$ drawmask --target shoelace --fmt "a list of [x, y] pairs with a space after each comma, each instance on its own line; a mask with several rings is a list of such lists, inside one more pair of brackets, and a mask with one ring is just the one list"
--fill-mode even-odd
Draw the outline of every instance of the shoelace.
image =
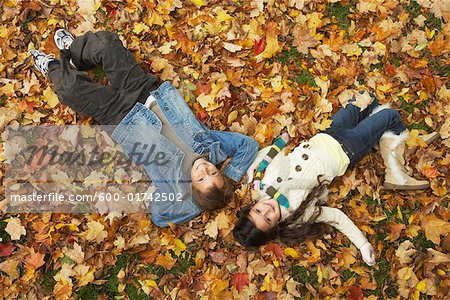
[[45, 55], [39, 54], [35, 59], [35, 67], [40, 71], [41, 71], [44, 76], [48, 73], [48, 65], [50, 61], [55, 59], [55, 55], [53, 54], [48, 54], [44, 56]]

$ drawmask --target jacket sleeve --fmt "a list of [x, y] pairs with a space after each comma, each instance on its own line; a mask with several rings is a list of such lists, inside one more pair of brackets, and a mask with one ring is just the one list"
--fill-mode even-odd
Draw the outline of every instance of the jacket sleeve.
[[220, 142], [220, 147], [228, 157], [232, 157], [230, 162], [223, 172], [227, 176], [237, 182], [241, 180], [243, 176], [254, 160], [258, 150], [259, 146], [258, 142], [252, 138], [241, 133], [220, 131], [211, 130], [210, 132], [214, 139]]
[[187, 222], [193, 219], [202, 213], [202, 210], [195, 204], [193, 199], [188, 199], [180, 201], [156, 201], [154, 200], [151, 204], [151, 214], [152, 220], [155, 225], [159, 227], [163, 227], [167, 226], [171, 223], [178, 224]]
[[358, 249], [362, 246], [368, 241], [365, 236], [357, 226], [353, 222], [348, 216], [339, 209], [325, 206], [321, 206], [322, 212], [316, 220], [316, 222], [323, 222], [328, 224], [334, 227], [340, 231], [347, 236], [350, 240]]

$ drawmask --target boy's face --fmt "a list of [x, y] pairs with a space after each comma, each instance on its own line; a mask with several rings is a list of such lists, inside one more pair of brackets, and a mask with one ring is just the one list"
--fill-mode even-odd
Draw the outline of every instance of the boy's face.
[[215, 165], [208, 161], [202, 158], [198, 158], [193, 164], [191, 172], [192, 186], [201, 193], [206, 193], [211, 187], [216, 186], [220, 189], [225, 184], [223, 176], [220, 171]]
[[263, 231], [267, 231], [273, 228], [276, 224], [280, 218], [281, 214], [279, 205], [277, 201], [273, 199], [269, 199], [267, 200], [261, 200], [256, 203], [252, 207], [249, 212], [248, 217], [254, 224], [257, 228]]

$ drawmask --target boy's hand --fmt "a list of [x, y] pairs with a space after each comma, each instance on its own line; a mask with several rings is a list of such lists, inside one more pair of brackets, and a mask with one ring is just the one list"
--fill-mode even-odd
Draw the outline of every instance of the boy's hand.
[[370, 242], [366, 242], [359, 250], [360, 250], [363, 260], [365, 261], [367, 265], [372, 266], [376, 264], [374, 252], [374, 250]]

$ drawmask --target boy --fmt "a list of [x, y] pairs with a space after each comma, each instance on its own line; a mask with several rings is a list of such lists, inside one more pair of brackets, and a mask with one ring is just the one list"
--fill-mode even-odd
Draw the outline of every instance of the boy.
[[[144, 164], [147, 173], [157, 187], [162, 200], [163, 196], [183, 201], [155, 201], [151, 205], [152, 220], [158, 226], [167, 226], [169, 222], [178, 224], [193, 219], [204, 210], [209, 211], [224, 207], [230, 200], [233, 194], [230, 178], [238, 183], [252, 162], [258, 149], [258, 143], [250, 137], [237, 133], [210, 130], [196, 118], [178, 91], [168, 82], [160, 83], [158, 77], [146, 74], [136, 62], [131, 52], [125, 49], [117, 34], [110, 32], [89, 32], [75, 39], [70, 33], [63, 29], [58, 29], [55, 34], [55, 42], [60, 51], [60, 62], [53, 56], [34, 50], [30, 50], [35, 62], [35, 66], [44, 76], [48, 74], [60, 101], [82, 114], [91, 116], [102, 125], [116, 125], [111, 136], [122, 148], [127, 155], [139, 162], [150, 151], [162, 155], [153, 160], [158, 163]], [[112, 87], [103, 86], [93, 82], [81, 71], [89, 69], [97, 65], [101, 65], [109, 80]], [[225, 161], [229, 157], [233, 157], [222, 173], [216, 166]]]

